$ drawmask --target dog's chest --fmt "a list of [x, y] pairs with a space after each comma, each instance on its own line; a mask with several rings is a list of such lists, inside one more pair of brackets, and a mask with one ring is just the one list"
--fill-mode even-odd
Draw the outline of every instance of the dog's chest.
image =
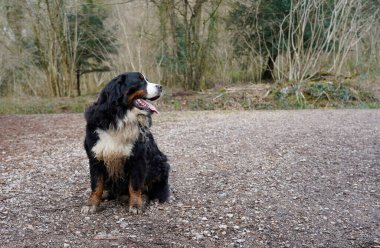
[[92, 149], [92, 151], [97, 159], [104, 161], [107, 168], [109, 174], [117, 177], [122, 176], [123, 172], [123, 167], [126, 159], [132, 155], [132, 151], [135, 143], [141, 136], [141, 127], [140, 129], [142, 118], [132, 118], [129, 116], [125, 118], [118, 123], [117, 128], [113, 128], [106, 130], [102, 130], [100, 129], [96, 130], [99, 138], [98, 141]]
[[112, 158], [119, 157], [123, 157], [125, 158], [130, 156], [133, 148], [133, 146], [139, 135], [139, 130], [137, 125], [125, 125], [116, 129], [102, 130], [98, 129], [97, 131], [99, 139], [95, 146], [94, 146], [92, 150], [94, 153], [96, 158], [100, 160], [108, 160]]

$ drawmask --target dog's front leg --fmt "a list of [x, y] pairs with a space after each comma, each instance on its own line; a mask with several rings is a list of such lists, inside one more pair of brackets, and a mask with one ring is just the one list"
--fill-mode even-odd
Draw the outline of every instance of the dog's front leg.
[[91, 213], [89, 214], [95, 213], [102, 199], [103, 190], [104, 190], [105, 177], [104, 172], [99, 166], [94, 165], [90, 167], [91, 181], [91, 193], [86, 205], [82, 207], [81, 212], [85, 214]]
[[128, 184], [129, 194], [129, 212], [136, 214], [142, 213], [144, 205], [144, 202], [142, 194], [146, 175], [145, 176], [146, 170], [146, 162], [144, 158], [140, 158], [142, 159], [137, 160], [135, 164], [133, 165], [129, 180], [129, 186]]

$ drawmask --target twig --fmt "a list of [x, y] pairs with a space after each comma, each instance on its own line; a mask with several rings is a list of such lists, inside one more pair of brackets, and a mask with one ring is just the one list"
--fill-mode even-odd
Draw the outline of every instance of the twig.
[[108, 235], [97, 235], [93, 237], [93, 240], [111, 240], [126, 239], [131, 243], [139, 244], [137, 245], [140, 247], [149, 247], [151, 246], [146, 246], [143, 241], [136, 241], [125, 235], [114, 236]]
[[214, 98], [213, 99], [214, 102], [217, 98], [221, 97], [227, 93], [222, 93], [220, 94]]
[[93, 240], [114, 240], [128, 238], [127, 236], [118, 236], [102, 235], [98, 235], [94, 236]]
[[34, 192], [27, 192], [23, 190], [11, 189], [10, 190], [6, 190], [0, 191], [0, 194], [15, 193], [21, 193], [19, 192], [26, 194], [34, 194]]

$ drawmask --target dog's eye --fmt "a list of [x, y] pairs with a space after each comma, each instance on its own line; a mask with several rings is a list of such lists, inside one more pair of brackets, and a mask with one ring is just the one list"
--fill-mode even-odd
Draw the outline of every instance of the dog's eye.
[[144, 80], [144, 76], [141, 74], [140, 73], [139, 78], [140, 80]]

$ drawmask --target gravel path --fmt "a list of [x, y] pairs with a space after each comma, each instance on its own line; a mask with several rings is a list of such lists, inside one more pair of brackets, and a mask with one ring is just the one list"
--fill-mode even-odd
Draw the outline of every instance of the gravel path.
[[89, 176], [87, 160], [82, 145], [84, 134], [84, 121], [82, 115], [75, 114], [19, 116], [0, 116], [0, 246], [7, 247], [226, 247], [380, 247], [380, 110], [308, 110], [301, 111], [207, 112], [168, 112], [154, 117], [153, 132], [160, 147], [170, 158], [172, 169], [170, 181], [172, 188], [171, 201], [162, 205], [151, 204], [143, 215], [136, 216], [128, 213], [126, 204], [116, 201], [104, 202], [100, 212], [87, 216], [79, 212], [89, 193]]

